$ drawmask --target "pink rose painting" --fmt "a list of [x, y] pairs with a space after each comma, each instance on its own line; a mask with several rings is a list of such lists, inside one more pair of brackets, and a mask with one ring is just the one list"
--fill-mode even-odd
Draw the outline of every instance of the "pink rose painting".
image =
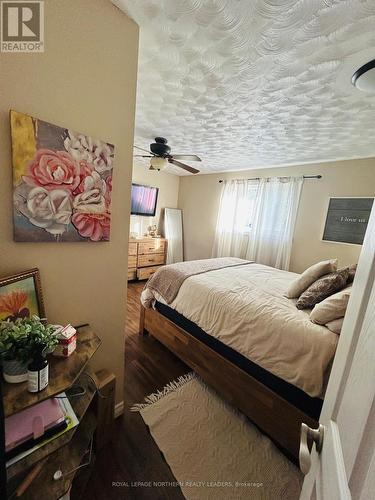
[[39, 242], [108, 241], [110, 236], [112, 181], [112, 173], [114, 158], [114, 146], [103, 141], [49, 123], [12, 110], [10, 114], [11, 123], [14, 201], [14, 240], [24, 242]]

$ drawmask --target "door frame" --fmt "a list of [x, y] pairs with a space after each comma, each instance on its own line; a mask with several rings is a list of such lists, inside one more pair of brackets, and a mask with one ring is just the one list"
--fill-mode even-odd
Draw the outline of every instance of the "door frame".
[[[369, 220], [364, 241], [352, 290], [333, 364], [320, 417], [320, 422], [331, 420], [335, 421], [345, 390], [360, 337], [365, 316], [369, 301], [375, 286], [375, 207], [373, 207]], [[311, 455], [312, 465], [310, 471], [306, 476], [303, 485], [300, 500], [310, 500], [313, 496], [318, 469], [322, 465], [314, 444]], [[332, 436], [332, 439], [340, 439], [339, 436]], [[348, 496], [343, 496], [343, 500], [350, 497], [350, 492]], [[337, 459], [344, 461], [343, 457]], [[343, 495], [347, 494], [343, 490]]]

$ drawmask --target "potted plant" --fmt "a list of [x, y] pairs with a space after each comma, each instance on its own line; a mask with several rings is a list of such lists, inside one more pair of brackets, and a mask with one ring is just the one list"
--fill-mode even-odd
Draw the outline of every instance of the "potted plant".
[[29, 360], [28, 342], [29, 330], [23, 323], [23, 319], [16, 319], [14, 322], [9, 320], [0, 322], [0, 357], [2, 360], [3, 373], [5, 381], [12, 383], [17, 383], [27, 381], [27, 364]]
[[8, 382], [14, 383], [21, 382], [28, 380], [30, 386], [30, 371], [31, 376], [36, 367], [41, 367], [43, 364], [43, 376], [47, 375], [47, 386], [48, 382], [48, 363], [46, 359], [47, 354], [53, 351], [58, 341], [55, 331], [55, 327], [51, 325], [46, 325], [36, 316], [29, 318], [19, 318], [13, 321], [8, 320], [0, 322], [0, 356], [2, 360], [4, 379]]

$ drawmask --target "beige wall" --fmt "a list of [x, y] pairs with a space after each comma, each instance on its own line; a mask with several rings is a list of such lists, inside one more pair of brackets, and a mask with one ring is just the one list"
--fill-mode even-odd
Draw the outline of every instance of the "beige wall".
[[147, 229], [147, 226], [155, 224], [159, 225], [159, 230], [163, 231], [163, 208], [176, 208], [178, 204], [179, 181], [180, 177], [175, 175], [169, 174], [165, 172], [150, 171], [148, 166], [140, 165], [133, 165], [133, 182], [146, 185], [157, 187], [159, 188], [157, 207], [155, 217], [149, 217], [131, 216], [131, 231], [138, 232], [141, 237]]
[[[90, 323], [104, 342], [95, 357], [94, 364], [96, 368], [107, 367], [117, 375], [117, 401], [123, 400], [123, 363], [128, 231], [130, 207], [130, 193], [138, 40], [138, 27], [107, 0], [66, 0], [45, 2], [45, 52], [41, 54], [0, 54], [0, 276], [6, 275], [35, 267], [40, 269], [48, 318], [52, 322]], [[113, 175], [112, 220], [111, 241], [100, 243], [13, 243], [12, 236], [11, 148], [8, 113], [11, 108], [26, 113], [61, 126], [65, 126], [115, 144], [115, 166]]]
[[375, 159], [358, 160], [270, 169], [266, 169], [193, 176], [185, 176], [180, 179], [179, 200], [179, 207], [183, 209], [185, 248], [185, 256], [187, 260], [210, 257], [214, 236], [221, 186], [218, 182], [219, 179], [297, 175], [322, 174], [322, 180], [305, 180], [301, 197], [293, 244], [290, 270], [301, 273], [306, 267], [319, 260], [327, 258], [338, 257], [340, 265], [350, 264], [357, 261], [361, 247], [357, 245], [352, 245], [322, 242], [321, 238], [329, 197], [352, 196], [375, 196]]

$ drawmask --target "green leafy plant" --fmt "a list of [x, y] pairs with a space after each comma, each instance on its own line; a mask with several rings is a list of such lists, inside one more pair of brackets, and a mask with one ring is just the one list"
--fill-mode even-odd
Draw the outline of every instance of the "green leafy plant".
[[30, 358], [33, 359], [37, 355], [45, 356], [53, 351], [55, 347], [58, 343], [58, 339], [55, 332], [55, 327], [52, 325], [44, 324], [36, 315], [31, 318], [27, 318], [21, 321], [31, 330], [28, 339], [28, 349], [30, 354]]
[[29, 331], [19, 324], [21, 320], [17, 320], [15, 321], [1, 321], [0, 326], [0, 357], [4, 360], [16, 360], [24, 364], [28, 361], [29, 357], [28, 346], [28, 337]]
[[26, 363], [39, 355], [45, 356], [49, 353], [53, 351], [58, 342], [55, 332], [55, 328], [51, 325], [46, 325], [36, 316], [29, 318], [19, 318], [14, 321], [0, 321], [0, 357], [5, 360], [17, 360], [22, 363]]

